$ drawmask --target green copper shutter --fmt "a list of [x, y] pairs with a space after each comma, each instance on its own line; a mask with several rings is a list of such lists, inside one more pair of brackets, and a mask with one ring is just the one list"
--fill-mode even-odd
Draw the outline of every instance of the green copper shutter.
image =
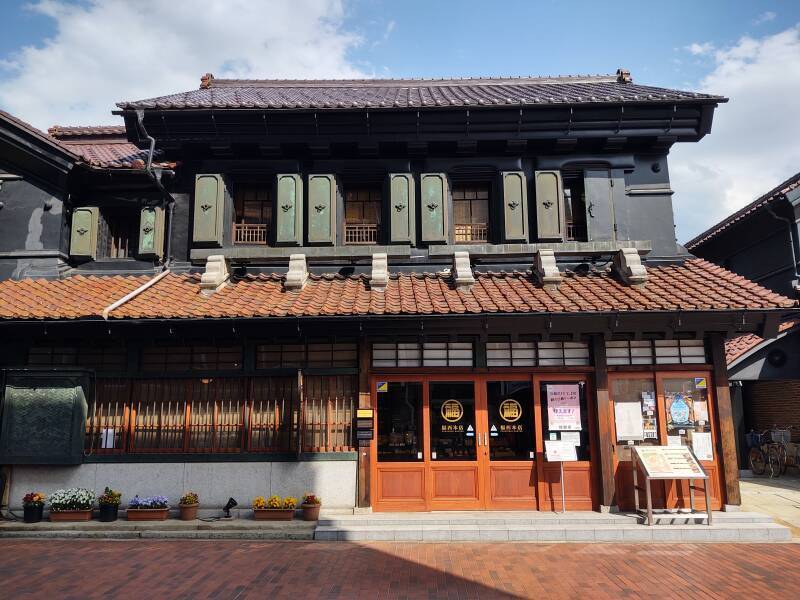
[[83, 460], [83, 454], [88, 400], [92, 397], [92, 383], [89, 373], [63, 370], [58, 372], [40, 373], [9, 372], [1, 394], [3, 419], [0, 423], [0, 464], [80, 464]]
[[70, 256], [77, 258], [90, 258], [94, 259], [96, 257], [99, 210], [97, 207], [80, 207], [73, 210], [72, 217], [70, 244]]
[[301, 176], [297, 174], [277, 174], [277, 202], [275, 210], [276, 243], [282, 245], [302, 245], [303, 221], [303, 181]]
[[562, 179], [559, 171], [535, 171], [535, 177], [537, 237], [540, 241], [563, 241], [565, 234]]
[[420, 175], [421, 186], [421, 241], [426, 242], [446, 242], [448, 233], [447, 212], [448, 190], [448, 182], [447, 175], [443, 173], [424, 173]]
[[221, 247], [223, 241], [223, 223], [226, 191], [223, 176], [219, 174], [196, 174], [194, 208], [193, 239], [194, 243], [211, 243]]
[[164, 211], [162, 207], [147, 207], [140, 210], [140, 221], [138, 241], [138, 256], [156, 256], [160, 258], [163, 256], [164, 232]]
[[413, 174], [409, 173], [389, 174], [390, 200], [389, 204], [390, 228], [390, 243], [414, 243], [415, 225], [415, 183]]
[[308, 204], [308, 243], [334, 244], [336, 228], [336, 203], [337, 189], [335, 176], [330, 174], [309, 175]]
[[584, 184], [586, 209], [587, 241], [606, 241], [614, 239], [614, 214], [612, 194], [612, 181], [609, 170], [585, 170], [584, 175]]
[[527, 181], [524, 173], [520, 171], [501, 172], [503, 197], [504, 242], [519, 242], [523, 243], [528, 241], [527, 194]]

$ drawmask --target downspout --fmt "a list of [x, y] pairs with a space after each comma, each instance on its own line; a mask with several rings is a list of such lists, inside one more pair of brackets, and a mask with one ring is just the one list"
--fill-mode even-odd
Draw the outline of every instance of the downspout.
[[800, 279], [800, 274], [798, 274], [795, 246], [797, 242], [797, 234], [795, 230], [795, 223], [790, 219], [777, 215], [772, 206], [768, 204], [766, 207], [767, 212], [775, 219], [786, 223], [788, 229], [792, 261], [793, 276], [796, 283]]
[[163, 268], [164, 271], [168, 270], [172, 260], [171, 251], [171, 242], [173, 227], [173, 221], [175, 200], [171, 195], [164, 187], [161, 181], [161, 177], [155, 173], [152, 167], [152, 163], [155, 147], [155, 139], [149, 135], [143, 123], [144, 111], [140, 109], [136, 111], [137, 120], [140, 131], [149, 142], [149, 146], [145, 169], [148, 174], [160, 191], [166, 203], [168, 220], [165, 257]]

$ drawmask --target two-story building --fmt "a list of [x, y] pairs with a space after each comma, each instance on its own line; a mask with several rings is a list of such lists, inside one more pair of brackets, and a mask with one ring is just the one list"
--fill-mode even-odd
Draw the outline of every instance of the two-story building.
[[[561, 469], [543, 453], [546, 440], [574, 443], [579, 460], [564, 464], [566, 508], [603, 510], [633, 505], [629, 445], [678, 443], [691, 446], [709, 473], [713, 506], [739, 505], [738, 473], [723, 342], [738, 332], [770, 337], [796, 302], [688, 253], [676, 243], [667, 155], [675, 142], [697, 142], [710, 132], [714, 110], [725, 97], [639, 85], [622, 69], [612, 76], [437, 80], [251, 81], [202, 78], [199, 89], [163, 97], [117, 104], [127, 138], [116, 128], [56, 128], [46, 135], [3, 121], [0, 142], [17, 137], [15, 152], [0, 152], [4, 181], [0, 196], [0, 323], [5, 389], [0, 458], [10, 476], [12, 506], [28, 488], [48, 489], [68, 483], [174, 496], [194, 488], [208, 507], [257, 495], [317, 492], [331, 506], [397, 510], [561, 508]], [[688, 504], [688, 487], [666, 484], [654, 487], [656, 504], [672, 507]], [[56, 173], [51, 184], [26, 165], [39, 161]]]
[[[790, 297], [796, 297], [800, 291], [800, 228], [800, 174], [799, 172], [689, 241], [686, 246], [693, 254], [715, 263], [767, 288]], [[793, 441], [800, 442], [800, 313], [793, 312], [782, 321], [775, 337], [767, 338], [751, 333], [733, 337], [727, 343], [727, 359], [739, 453], [743, 468], [749, 468], [745, 434], [752, 430], [760, 432], [768, 429], [790, 427]]]

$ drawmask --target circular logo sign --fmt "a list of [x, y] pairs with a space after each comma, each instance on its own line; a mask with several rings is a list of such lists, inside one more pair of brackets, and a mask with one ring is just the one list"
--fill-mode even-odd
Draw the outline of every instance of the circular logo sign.
[[441, 414], [444, 419], [449, 422], [456, 422], [460, 420], [464, 414], [463, 405], [457, 400], [450, 399], [443, 403], [441, 409]]
[[507, 422], [512, 423], [520, 419], [522, 415], [522, 408], [519, 402], [513, 399], [506, 399], [499, 405], [499, 414], [501, 418]]

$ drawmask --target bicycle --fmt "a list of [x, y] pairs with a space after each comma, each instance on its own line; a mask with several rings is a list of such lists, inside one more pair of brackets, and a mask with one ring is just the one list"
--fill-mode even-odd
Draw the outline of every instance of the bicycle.
[[746, 436], [746, 441], [749, 448], [748, 461], [751, 469], [754, 475], [761, 476], [768, 472], [770, 478], [780, 474], [780, 455], [779, 451], [773, 442], [768, 441], [768, 434], [770, 434], [770, 430], [766, 430], [762, 432], [756, 432], [751, 430]]
[[778, 458], [779, 474], [785, 474], [788, 466], [788, 445], [791, 441], [791, 433], [790, 428], [780, 428], [776, 425], [773, 425], [773, 428], [769, 431], [771, 439], [770, 449], [774, 448]]

